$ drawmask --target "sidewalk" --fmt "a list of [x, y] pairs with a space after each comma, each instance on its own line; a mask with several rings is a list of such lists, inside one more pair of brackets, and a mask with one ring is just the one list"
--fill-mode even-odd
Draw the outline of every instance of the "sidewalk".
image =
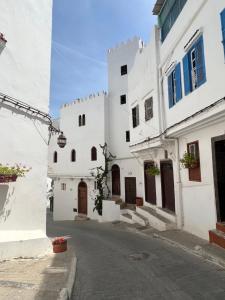
[[176, 247], [179, 247], [188, 252], [201, 257], [205, 259], [221, 266], [225, 269], [225, 250], [218, 246], [210, 243], [206, 240], [204, 240], [186, 232], [181, 230], [169, 230], [161, 232], [160, 231], [152, 230], [152, 228], [148, 228], [150, 229], [141, 230], [143, 233], [165, 241]]
[[37, 259], [16, 259], [8, 261], [0, 262], [0, 299], [3, 300], [9, 299], [16, 300], [54, 300], [58, 299], [62, 300], [67, 299], [71, 296], [73, 285], [75, 279], [76, 265], [76, 259], [73, 248], [69, 248], [65, 253], [53, 254]]

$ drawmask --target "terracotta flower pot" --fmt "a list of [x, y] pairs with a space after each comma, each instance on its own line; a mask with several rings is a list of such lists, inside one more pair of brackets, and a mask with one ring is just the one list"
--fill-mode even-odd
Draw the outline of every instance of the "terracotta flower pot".
[[17, 175], [8, 175], [0, 174], [0, 183], [15, 182], [17, 179]]
[[136, 197], [136, 206], [143, 206], [143, 198], [140, 197]]
[[65, 252], [67, 249], [67, 240], [65, 240], [62, 242], [57, 243], [57, 241], [53, 241], [52, 246], [53, 244], [53, 251], [54, 253], [58, 253]]

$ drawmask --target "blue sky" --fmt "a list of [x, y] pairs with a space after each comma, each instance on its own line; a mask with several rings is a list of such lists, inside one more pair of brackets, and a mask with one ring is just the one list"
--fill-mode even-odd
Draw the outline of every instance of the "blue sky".
[[140, 36], [146, 43], [149, 39], [151, 30], [156, 21], [155, 17], [152, 16], [152, 10], [155, 0], [54, 0], [53, 13], [52, 55], [51, 76], [50, 112], [52, 116], [58, 117], [60, 106], [77, 98], [81, 98], [85, 96], [98, 91], [107, 90], [107, 74], [106, 53], [108, 49], [113, 47], [120, 42], [125, 41], [134, 36]]

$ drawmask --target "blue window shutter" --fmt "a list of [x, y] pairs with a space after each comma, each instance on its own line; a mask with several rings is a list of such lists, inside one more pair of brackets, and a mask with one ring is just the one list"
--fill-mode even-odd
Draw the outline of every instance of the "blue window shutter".
[[191, 91], [191, 81], [190, 74], [189, 59], [188, 54], [186, 54], [183, 59], [183, 69], [184, 81], [185, 95], [188, 95]]
[[172, 78], [172, 72], [168, 77], [168, 90], [169, 104], [169, 108], [170, 108], [174, 105], [173, 100], [173, 93]]
[[221, 19], [222, 32], [222, 36], [223, 40], [222, 41], [224, 49], [224, 55], [225, 53], [225, 9], [220, 13]]
[[182, 96], [182, 92], [181, 79], [181, 72], [180, 63], [178, 63], [175, 68], [175, 72], [176, 86], [176, 101], [177, 101], [181, 100]]
[[196, 53], [196, 61], [197, 79], [197, 85], [198, 87], [205, 83], [206, 79], [205, 63], [204, 52], [203, 37], [201, 36], [198, 40], [195, 45]]

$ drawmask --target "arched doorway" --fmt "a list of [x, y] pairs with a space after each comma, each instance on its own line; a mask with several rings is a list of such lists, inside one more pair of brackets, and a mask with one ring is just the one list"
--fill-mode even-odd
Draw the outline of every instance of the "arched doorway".
[[83, 181], [81, 181], [78, 186], [78, 213], [87, 215], [87, 184]]
[[112, 195], [120, 195], [120, 169], [118, 165], [113, 165], [112, 168]]

